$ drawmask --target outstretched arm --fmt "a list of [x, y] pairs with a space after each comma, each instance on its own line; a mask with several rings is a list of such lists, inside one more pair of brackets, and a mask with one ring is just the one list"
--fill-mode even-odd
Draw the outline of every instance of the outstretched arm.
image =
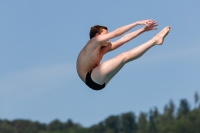
[[134, 27], [138, 25], [144, 24], [149, 21], [151, 20], [142, 20], [144, 21], [139, 21], [126, 25], [119, 28], [113, 31], [103, 35], [100, 35], [92, 39], [96, 42], [96, 43], [105, 41], [116, 37], [119, 36], [128, 31]]
[[109, 51], [113, 50], [121, 46], [125, 43], [133, 39], [142, 33], [146, 31], [152, 30], [156, 30], [155, 26], [157, 26], [157, 23], [155, 21], [151, 20], [151, 21], [144, 22], [140, 22], [140, 23], [144, 23], [145, 25], [144, 27], [133, 32], [127, 34], [118, 40], [114, 42], [111, 42], [111, 46]]

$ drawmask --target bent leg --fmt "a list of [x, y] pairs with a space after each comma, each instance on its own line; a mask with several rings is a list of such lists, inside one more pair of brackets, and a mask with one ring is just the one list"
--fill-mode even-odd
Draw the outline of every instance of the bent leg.
[[123, 53], [111, 59], [104, 62], [95, 68], [93, 70], [91, 76], [92, 80], [97, 83], [102, 85], [102, 84], [106, 83], [107, 84], [110, 79], [125, 65], [125, 61], [126, 53], [127, 52]]
[[140, 57], [149, 49], [156, 44], [162, 44], [164, 40], [164, 38], [167, 34], [169, 31], [169, 27], [166, 27], [158, 34], [153, 38], [145, 43], [136, 47], [113, 58], [107, 61], [106, 61], [95, 68], [94, 68], [92, 72], [91, 77], [93, 81], [99, 84], [104, 84], [104, 83], [108, 84], [108, 83], [119, 71], [125, 64]]
[[124, 65], [130, 61], [131, 61], [140, 57], [149, 49], [154, 45], [154, 41], [152, 40], [149, 41], [137, 47], [132, 49], [132, 50], [125, 52], [111, 59], [104, 62], [95, 68], [93, 70], [91, 76], [94, 82], [99, 83], [97, 84], [102, 84], [106, 83], [107, 84], [119, 71]]

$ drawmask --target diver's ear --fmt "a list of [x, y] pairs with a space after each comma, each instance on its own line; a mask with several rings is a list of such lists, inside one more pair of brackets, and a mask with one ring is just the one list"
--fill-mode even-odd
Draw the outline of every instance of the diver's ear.
[[97, 33], [96, 32], [95, 37], [101, 34]]

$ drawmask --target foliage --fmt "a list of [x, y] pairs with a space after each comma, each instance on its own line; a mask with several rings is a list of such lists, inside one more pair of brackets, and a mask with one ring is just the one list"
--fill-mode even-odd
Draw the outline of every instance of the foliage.
[[65, 122], [62, 122], [57, 119], [52, 121], [48, 124], [43, 124], [39, 122], [33, 122], [29, 120], [22, 120], [20, 119], [11, 121], [7, 120], [0, 120], [0, 133], [200, 133], [200, 109], [199, 96], [196, 91], [194, 97], [195, 106], [192, 110], [189, 102], [185, 99], [181, 99], [179, 106], [177, 109], [172, 100], [166, 105], [164, 107], [163, 113], [160, 113], [157, 108], [150, 109], [148, 113], [141, 112], [137, 118], [134, 113], [130, 112], [119, 115], [114, 115], [110, 116], [100, 123], [87, 128], [82, 127], [80, 124], [75, 123], [70, 119]]

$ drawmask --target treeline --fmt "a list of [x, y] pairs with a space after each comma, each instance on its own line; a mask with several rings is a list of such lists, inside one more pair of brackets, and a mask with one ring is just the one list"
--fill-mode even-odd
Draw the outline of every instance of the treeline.
[[71, 120], [67, 120], [66, 122], [62, 122], [58, 120], [55, 120], [48, 124], [43, 124], [38, 122], [34, 122], [27, 120], [15, 120], [11, 121], [7, 120], [0, 120], [0, 133], [200, 133], [200, 102], [198, 93], [196, 91], [194, 98], [195, 107], [191, 107], [188, 101], [185, 99], [180, 100], [179, 106], [177, 108], [172, 100], [166, 105], [165, 105], [163, 113], [160, 113], [156, 107], [152, 109], [147, 113], [141, 112], [138, 117], [132, 112], [125, 113], [120, 115], [116, 115], [110, 116], [103, 121], [98, 124], [92, 126], [88, 128], [86, 128], [77, 123], [75, 123]]

